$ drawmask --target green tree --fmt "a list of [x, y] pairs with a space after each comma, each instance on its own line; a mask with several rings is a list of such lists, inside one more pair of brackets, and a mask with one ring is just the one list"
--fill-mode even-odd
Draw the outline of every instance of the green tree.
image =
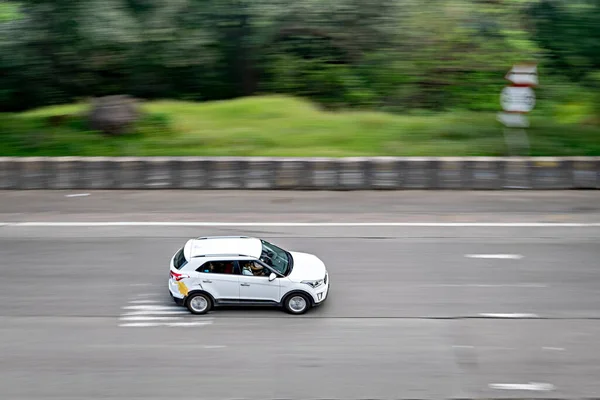
[[534, 3], [528, 8], [527, 13], [532, 22], [532, 32], [536, 40], [546, 53], [551, 72], [558, 75], [567, 76], [574, 80], [591, 89], [594, 94], [596, 115], [600, 117], [600, 3], [596, 0], [573, 0], [569, 1], [547, 0], [541, 0]]
[[413, 0], [262, 0], [25, 0], [0, 3], [0, 106], [4, 110], [16, 110], [47, 104], [63, 103], [90, 96], [125, 93], [144, 98], [173, 98], [197, 100], [226, 99], [263, 92], [305, 96], [332, 107], [362, 107], [399, 110], [413, 108], [495, 110], [504, 75], [514, 62], [534, 60], [549, 68], [560, 82], [575, 81], [598, 94], [600, 2], [595, 0], [430, 0], [426, 4]]

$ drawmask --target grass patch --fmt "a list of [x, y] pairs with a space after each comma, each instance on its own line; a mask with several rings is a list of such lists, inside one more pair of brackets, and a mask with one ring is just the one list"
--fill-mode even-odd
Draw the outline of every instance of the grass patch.
[[[201, 103], [174, 101], [153, 101], [143, 105], [144, 116], [131, 134], [121, 137], [107, 137], [88, 129], [84, 115], [86, 105], [69, 105], [44, 108], [16, 114], [0, 113], [0, 155], [9, 156], [276, 156], [506, 156], [502, 127], [496, 120], [494, 113], [414, 113], [403, 115], [369, 112], [325, 112], [308, 102], [285, 97], [267, 96], [219, 102]], [[533, 156], [547, 156], [600, 155], [600, 128], [579, 123], [581, 117], [571, 120], [562, 115], [557, 118], [534, 114], [529, 131]]]

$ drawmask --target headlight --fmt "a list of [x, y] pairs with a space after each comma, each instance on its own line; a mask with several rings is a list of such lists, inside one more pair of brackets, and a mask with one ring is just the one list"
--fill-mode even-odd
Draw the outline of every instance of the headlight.
[[324, 282], [324, 281], [322, 278], [321, 280], [311, 281], [302, 281], [303, 284], [306, 284], [314, 288], [321, 286]]

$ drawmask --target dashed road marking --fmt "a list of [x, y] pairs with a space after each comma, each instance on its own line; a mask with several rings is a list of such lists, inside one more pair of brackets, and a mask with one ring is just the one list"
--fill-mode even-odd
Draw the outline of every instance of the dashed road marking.
[[[87, 347], [94, 348], [108, 348], [113, 349], [117, 348], [134, 349], [173, 349], [173, 345], [168, 343], [169, 344], [153, 343], [139, 343], [126, 343], [94, 344], [88, 344]], [[186, 344], [179, 349], [219, 349], [226, 348], [229, 346], [223, 345], [205, 345], [193, 343], [184, 343]], [[152, 323], [150, 323], [145, 325], [154, 326], [156, 325]], [[131, 325], [137, 325], [132, 323]]]
[[122, 327], [196, 327], [212, 325], [213, 321], [212, 320], [192, 321], [188, 320], [186, 322], [184, 318], [178, 318], [156, 317], [161, 321], [157, 321], [156, 319], [143, 318], [132, 320], [127, 319], [127, 318], [121, 318], [122, 323], [117, 326]]
[[192, 316], [185, 308], [174, 305], [163, 305], [159, 300], [138, 299], [141, 297], [148, 297], [153, 294], [138, 295], [135, 299], [129, 301], [129, 305], [122, 307], [123, 311], [119, 318], [119, 327], [141, 328], [148, 327], [196, 327], [212, 325], [212, 318], [198, 317]]
[[541, 349], [545, 350], [552, 351], [563, 351], [566, 349], [559, 347], [544, 347]]
[[154, 316], [124, 316], [120, 318], [120, 320], [125, 321], [174, 321], [181, 320], [181, 318], [177, 317]]
[[522, 255], [516, 254], [466, 254], [465, 256], [466, 258], [481, 259], [522, 259], [523, 257]]
[[194, 321], [192, 322], [185, 322], [167, 323], [166, 326], [173, 327], [189, 327], [202, 326], [211, 325], [213, 321]]
[[85, 197], [90, 196], [90, 193], [78, 193], [76, 194], [69, 194], [64, 196], [68, 198], [81, 197]]
[[180, 310], [183, 308], [175, 306], [153, 305], [132, 305], [134, 306], [131, 306], [121, 307], [126, 310], [138, 310], [159, 311]]
[[491, 384], [488, 386], [492, 389], [505, 390], [511, 390], [532, 391], [551, 391], [555, 389], [554, 385], [546, 383], [539, 383], [531, 382], [527, 384]]
[[536, 314], [522, 313], [480, 313], [479, 316], [487, 318], [504, 318], [509, 319], [513, 318], [517, 319], [534, 318], [538, 318], [540, 317]]
[[142, 310], [140, 311], [135, 311], [129, 312], [122, 314], [125, 316], [130, 316], [151, 315], [187, 315], [191, 314], [188, 311], [184, 310]]
[[156, 303], [160, 303], [160, 301], [156, 300], [135, 300], [128, 303], [133, 304], [139, 304]]
[[443, 287], [452, 288], [546, 288], [549, 286], [545, 284], [531, 283], [525, 283], [523, 284], [438, 284], [424, 285], [420, 285], [420, 287], [436, 287], [445, 288]]

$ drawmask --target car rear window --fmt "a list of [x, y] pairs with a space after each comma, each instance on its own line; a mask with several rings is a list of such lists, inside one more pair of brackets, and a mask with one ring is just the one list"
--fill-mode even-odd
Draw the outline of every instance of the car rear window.
[[174, 266], [175, 268], [179, 270], [184, 266], [186, 265], [188, 261], [185, 258], [184, 254], [183, 249], [180, 249], [175, 255], [173, 260]]

